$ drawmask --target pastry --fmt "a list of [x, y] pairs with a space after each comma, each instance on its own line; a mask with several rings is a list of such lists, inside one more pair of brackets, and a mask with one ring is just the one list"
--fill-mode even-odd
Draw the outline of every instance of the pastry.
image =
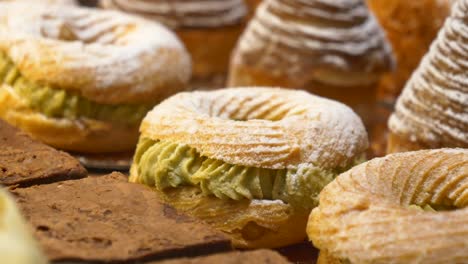
[[317, 248], [321, 250], [318, 263], [449, 263], [468, 263], [468, 149], [439, 149], [393, 154], [364, 163], [340, 175], [321, 192], [319, 206], [312, 211], [307, 227], [308, 236]]
[[419, 64], [421, 59], [428, 50], [430, 45], [435, 38], [444, 21], [450, 12], [451, 0], [421, 0], [417, 1], [395, 0], [367, 0], [369, 7], [374, 13], [384, 29], [393, 49], [397, 62], [397, 66], [393, 72], [384, 75], [378, 87], [378, 99], [393, 105], [408, 79]]
[[316, 205], [318, 192], [339, 173], [359, 162], [368, 145], [367, 135], [361, 120], [351, 109], [340, 103], [315, 96], [302, 91], [268, 88], [249, 88], [224, 89], [208, 92], [190, 92], [180, 93], [166, 100], [157, 106], [145, 117], [140, 128], [141, 133], [130, 175], [130, 181], [147, 185], [154, 188], [166, 201], [177, 209], [204, 220], [230, 236], [235, 247], [245, 248], [268, 247], [278, 247], [302, 241], [305, 237], [305, 226], [309, 212]]
[[178, 213], [171, 207], [160, 202], [155, 193], [150, 189], [140, 185], [128, 183], [126, 177], [118, 172], [109, 175], [37, 186], [14, 190], [23, 213], [35, 229], [35, 234], [51, 261], [68, 261], [111, 263], [134, 262], [165, 259], [166, 258], [196, 256], [226, 251], [231, 249], [229, 240], [221, 233], [214, 231], [210, 227], [191, 218]]
[[227, 73], [230, 55], [243, 28], [247, 10], [245, 3], [241, 0], [173, 0], [169, 1], [163, 0], [101, 0], [101, 4], [104, 8], [120, 10], [126, 12], [143, 16], [149, 19], [159, 21], [174, 29], [185, 45], [192, 57], [193, 65], [193, 74], [191, 84], [192, 89], [200, 89], [219, 88], [223, 86]]
[[246, 3], [248, 7], [248, 13], [249, 18], [253, 17], [253, 16], [255, 13], [256, 9], [258, 6], [262, 1], [263, 0], [245, 0]]
[[0, 119], [0, 184], [8, 186], [16, 186], [23, 187], [37, 184], [41, 184], [64, 180], [86, 177], [87, 173], [85, 169], [72, 157], [68, 154], [54, 149], [32, 139], [24, 133], [4, 122]]
[[139, 123], [149, 109], [155, 104], [166, 97], [184, 88], [190, 74], [190, 57], [174, 34], [161, 25], [113, 11], [105, 11], [67, 6], [15, 3], [0, 3], [0, 117], [29, 133], [35, 138], [55, 147], [70, 151], [89, 153], [118, 152], [132, 150], [137, 142]]
[[12, 197], [8, 193], [8, 192], [0, 188], [0, 254], [2, 263], [11, 264], [44, 264], [48, 263], [46, 259], [38, 247], [38, 245], [33, 238], [29, 228], [23, 219]]
[[308, 1], [296, 0], [265, 0], [260, 4], [254, 17], [241, 37], [233, 54], [228, 81], [228, 86], [279, 86], [306, 90], [318, 95], [334, 99], [351, 106], [368, 124], [371, 120], [375, 101], [377, 84], [382, 74], [390, 70], [393, 64], [391, 50], [379, 25], [362, 0], [312, 0]]
[[233, 264], [286, 264], [291, 263], [279, 254], [275, 252], [270, 250], [263, 249], [261, 250], [239, 252], [239, 251], [194, 258], [181, 258], [173, 260], [169, 260], [160, 262], [148, 263], [149, 264], [210, 264], [214, 263]]
[[452, 14], [446, 21], [444, 26], [425, 57], [406, 85], [403, 92], [397, 101], [396, 108], [389, 121], [390, 133], [388, 143], [388, 153], [430, 148], [453, 147], [468, 148], [468, 74], [467, 70], [468, 58], [468, 0], [462, 0], [455, 3]]

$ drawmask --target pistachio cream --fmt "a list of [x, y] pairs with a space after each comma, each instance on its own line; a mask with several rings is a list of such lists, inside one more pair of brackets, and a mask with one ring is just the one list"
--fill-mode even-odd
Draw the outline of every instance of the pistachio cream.
[[81, 96], [62, 89], [58, 89], [32, 82], [23, 76], [8, 57], [4, 53], [0, 52], [0, 84], [9, 84], [19, 96], [25, 100], [30, 108], [36, 111], [40, 112], [49, 117], [75, 119], [81, 117], [85, 117], [93, 119], [133, 125], [139, 123], [152, 106], [144, 105], [132, 105], [128, 104], [110, 105], [101, 104], [93, 102]]
[[213, 195], [222, 199], [231, 199], [235, 200], [248, 199], [280, 200], [305, 209], [310, 209], [316, 206], [318, 202], [318, 195], [324, 186], [330, 182], [340, 173], [347, 169], [326, 170], [310, 164], [303, 164], [294, 169], [268, 169], [229, 164], [222, 161], [208, 158], [200, 155], [195, 149], [188, 146], [167, 141], [157, 141], [142, 137], [139, 141], [135, 155], [132, 171], [135, 171], [138, 176], [135, 181], [154, 187], [161, 191], [180, 186], [199, 186], [205, 195]]

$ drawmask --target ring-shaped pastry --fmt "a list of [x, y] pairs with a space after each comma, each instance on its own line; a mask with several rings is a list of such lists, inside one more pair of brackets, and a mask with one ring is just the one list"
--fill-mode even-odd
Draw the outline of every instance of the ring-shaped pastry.
[[136, 143], [139, 123], [149, 109], [160, 101], [184, 88], [190, 76], [190, 58], [184, 47], [174, 34], [160, 24], [116, 12], [59, 5], [44, 5], [33, 3], [0, 3], [0, 116], [49, 144], [64, 149], [85, 152], [102, 152], [131, 150]]
[[302, 241], [305, 237], [305, 225], [309, 212], [316, 204], [317, 196], [321, 189], [337, 175], [359, 161], [368, 146], [367, 135], [361, 120], [351, 109], [340, 103], [299, 91], [269, 88], [251, 88], [226, 89], [209, 92], [180, 93], [166, 100], [152, 110], [143, 121], [140, 129], [141, 135], [131, 171], [130, 181], [155, 187], [168, 203], [179, 209], [204, 220], [230, 235], [235, 247], [277, 247]]
[[307, 228], [308, 236], [321, 251], [318, 263], [468, 263], [468, 149], [439, 149], [437, 150], [426, 150], [389, 155], [383, 158], [378, 158], [357, 166], [336, 178], [333, 182], [326, 186], [320, 194], [319, 206], [312, 211]]

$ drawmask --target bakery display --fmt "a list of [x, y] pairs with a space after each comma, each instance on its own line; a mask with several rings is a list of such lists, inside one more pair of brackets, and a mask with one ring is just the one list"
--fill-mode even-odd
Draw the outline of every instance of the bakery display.
[[226, 253], [194, 258], [183, 258], [172, 260], [168, 260], [160, 262], [148, 263], [149, 264], [210, 264], [215, 263], [232, 264], [236, 264], [240, 263], [245, 264], [286, 264], [291, 263], [287, 259], [283, 257], [279, 254], [270, 250], [263, 249], [259, 250], [240, 252], [239, 251], [235, 252]]
[[204, 220], [230, 236], [235, 247], [247, 248], [264, 247], [277, 247], [300, 242], [305, 238], [305, 224], [310, 211], [317, 203], [317, 196], [321, 189], [339, 173], [360, 162], [368, 144], [366, 132], [361, 120], [352, 110], [341, 103], [312, 95], [307, 92], [274, 88], [257, 88], [249, 87], [225, 89], [208, 92], [190, 92], [180, 93], [164, 101], [153, 109], [144, 119], [140, 128], [141, 134], [130, 173], [130, 181], [144, 184], [155, 188], [170, 205], [188, 214]]
[[223, 86], [228, 69], [230, 55], [244, 26], [247, 9], [243, 0], [173, 0], [169, 1], [163, 0], [101, 0], [101, 6], [108, 9], [114, 9], [141, 16], [148, 19], [161, 22], [174, 29], [187, 48], [192, 57], [193, 65], [193, 74], [190, 86], [194, 89], [202, 89], [219, 88]]
[[425, 57], [406, 85], [403, 92], [397, 101], [396, 108], [389, 121], [390, 132], [388, 143], [388, 152], [398, 152], [421, 149], [448, 147], [468, 147], [468, 75], [467, 71], [468, 53], [468, 0], [459, 0], [455, 5], [452, 14], [446, 21], [444, 26]]
[[6, 190], [0, 188], [0, 254], [2, 263], [13, 264], [47, 264], [48, 262], [40, 250], [37, 243], [33, 238], [29, 228], [23, 219], [13, 199]]
[[395, 0], [389, 0], [385, 1], [377, 0], [367, 0], [369, 8], [373, 12], [385, 31], [387, 37], [392, 45], [392, 49], [397, 61], [397, 66], [393, 72], [385, 74], [380, 83], [378, 90], [378, 96], [380, 100], [392, 104], [399, 95], [405, 84], [419, 64], [421, 59], [427, 52], [431, 43], [435, 38], [445, 19], [450, 14], [451, 0], [421, 0], [417, 1]]
[[299, 0], [266, 0], [261, 3], [254, 17], [241, 37], [233, 54], [231, 61], [228, 86], [278, 86], [306, 90], [318, 95], [334, 99], [351, 106], [367, 123], [371, 122], [376, 96], [377, 84], [383, 73], [392, 69], [393, 59], [390, 47], [381, 28], [362, 0], [348, 0], [344, 1], [320, 0], [303, 1]]
[[203, 255], [226, 251], [230, 250], [230, 242], [224, 236], [192, 218], [179, 214], [171, 207], [160, 202], [154, 192], [148, 188], [141, 185], [128, 183], [126, 177], [118, 172], [108, 175], [18, 189], [13, 191], [25, 216], [35, 229], [35, 234], [47, 255], [51, 261], [73, 261], [117, 263], [156, 260], [175, 257], [185, 257]]
[[72, 157], [68, 154], [54, 149], [32, 139], [24, 133], [8, 124], [0, 119], [0, 184], [8, 186], [18, 186], [23, 187], [37, 184], [41, 184], [64, 180], [86, 177], [87, 171]]
[[467, 242], [468, 224], [468, 149], [438, 149], [394, 154], [372, 160], [356, 167], [339, 176], [321, 192], [319, 206], [312, 211], [307, 228], [307, 232], [313, 244], [321, 250], [319, 263], [468, 263], [468, 246]]
[[190, 76], [190, 58], [183, 46], [174, 34], [160, 24], [116, 12], [66, 6], [16, 3], [0, 3], [0, 117], [31, 134], [35, 138], [55, 147], [70, 151], [89, 153], [99, 153], [131, 151], [135, 146], [138, 136], [139, 123], [149, 109], [155, 104], [166, 97], [183, 89]]

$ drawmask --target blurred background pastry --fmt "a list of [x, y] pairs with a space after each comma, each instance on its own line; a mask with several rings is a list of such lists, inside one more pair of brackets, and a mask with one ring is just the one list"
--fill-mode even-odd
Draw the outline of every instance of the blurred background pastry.
[[190, 75], [190, 58], [183, 45], [172, 32], [159, 24], [116, 12], [89, 9], [59, 5], [44, 5], [32, 3], [0, 3], [0, 117], [29, 133], [35, 138], [60, 149], [77, 152], [94, 153], [132, 151], [137, 143], [139, 123], [149, 109], [166, 97], [185, 89]]
[[101, 6], [108, 9], [116, 9], [129, 13], [143, 16], [149, 19], [161, 22], [174, 29], [185, 45], [192, 57], [193, 65], [193, 73], [191, 87], [195, 89], [200, 89], [219, 88], [224, 86], [226, 76], [231, 52], [243, 28], [247, 12], [247, 8], [243, 0], [173, 0], [169, 1], [163, 0], [101, 0]]
[[468, 148], [468, 67], [468, 0], [459, 0], [454, 6], [452, 14], [446, 21], [444, 26], [436, 39], [431, 46], [430, 50], [408, 82], [397, 102], [395, 111], [389, 121], [390, 134], [388, 144], [388, 153], [430, 148], [453, 147]]
[[47, 260], [43, 255], [32, 235], [32, 231], [28, 225], [26, 224], [10, 194], [0, 186], [0, 254], [1, 262], [7, 264], [48, 264]]
[[386, 73], [381, 80], [378, 87], [378, 105], [377, 105], [375, 125], [372, 129], [372, 137], [373, 139], [371, 147], [374, 155], [381, 156], [385, 154], [386, 150], [388, 132], [387, 123], [389, 117], [393, 109], [396, 99], [414, 70], [419, 64], [421, 59], [428, 50], [430, 45], [435, 38], [445, 19], [449, 15], [451, 5], [453, 1], [447, 0], [421, 0], [417, 1], [395, 0], [367, 0], [369, 7], [374, 13], [385, 31], [387, 37], [392, 45], [393, 52], [396, 58], [397, 66], [393, 72]]
[[369, 11], [364, 1], [358, 0], [337, 1], [333, 0], [313, 0], [309, 1], [293, 0], [265, 0], [260, 5], [238, 43], [232, 57], [228, 82], [228, 86], [278, 86], [306, 90], [318, 95], [334, 99], [351, 106], [367, 124], [371, 122], [375, 101], [377, 84], [383, 74], [393, 67], [393, 59], [390, 47], [379, 24]]
[[437, 33], [442, 26], [446, 17], [450, 14], [451, 0], [421, 0], [417, 1], [395, 0], [367, 0], [370, 9], [375, 15], [385, 31], [386, 35], [390, 42], [397, 61], [397, 66], [394, 71], [385, 75], [381, 80], [378, 92], [378, 98], [392, 105], [400, 93], [408, 79], [419, 64], [421, 59], [428, 50], [430, 45], [437, 35]]
[[245, 0], [246, 3], [248, 7], [248, 15], [249, 19], [254, 16], [256, 10], [258, 6], [262, 1], [263, 0]]
[[145, 118], [141, 126], [141, 135], [130, 174], [130, 181], [147, 185], [156, 189], [166, 202], [180, 211], [204, 220], [227, 234], [235, 247], [247, 248], [278, 247], [301, 242], [305, 237], [305, 225], [310, 210], [317, 205], [317, 196], [321, 189], [338, 174], [361, 162], [368, 146], [367, 134], [361, 120], [350, 108], [338, 102], [315, 96], [303, 91], [281, 89], [248, 87], [224, 89], [207, 92], [180, 93], [166, 100], [154, 108]]

